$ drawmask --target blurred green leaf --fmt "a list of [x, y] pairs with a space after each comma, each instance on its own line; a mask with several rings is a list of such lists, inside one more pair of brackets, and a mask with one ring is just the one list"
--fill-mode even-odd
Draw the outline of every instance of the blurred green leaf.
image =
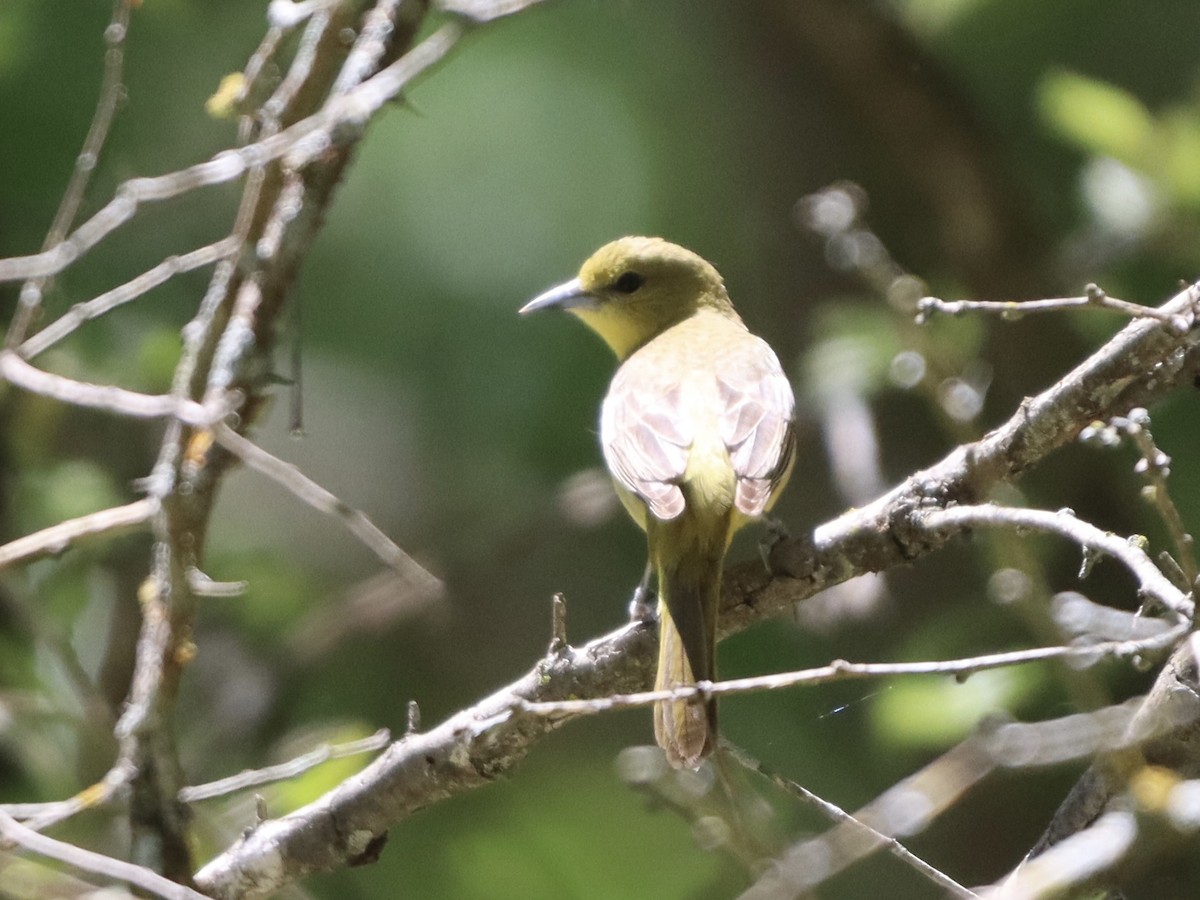
[[144, 337], [139, 343], [134, 369], [137, 380], [135, 388], [149, 392], [166, 392], [170, 387], [175, 367], [178, 363], [181, 349], [178, 329], [156, 328]]
[[1144, 165], [1147, 153], [1153, 148], [1155, 124], [1150, 112], [1136, 97], [1116, 86], [1071, 72], [1060, 70], [1051, 72], [1043, 78], [1039, 92], [1039, 107], [1044, 118], [1064, 137], [1091, 153], [1110, 156], [1133, 166]]
[[233, 619], [238, 629], [268, 643], [285, 641], [311, 604], [312, 599], [319, 589], [312, 571], [280, 556], [263, 551], [248, 551], [244, 553], [222, 553], [211, 562], [211, 573], [214, 578], [247, 582], [247, 588], [242, 595], [223, 607], [227, 615]]
[[[292, 811], [316, 799], [367, 766], [374, 758], [374, 754], [365, 753], [328, 760], [295, 777], [278, 783], [262, 791], [273, 814]], [[311, 752], [324, 744], [335, 745], [359, 740], [373, 734], [374, 729], [361, 722], [350, 722], [316, 729], [312, 728], [304, 729], [303, 734], [283, 742], [277, 754], [280, 764]]]
[[950, 677], [898, 680], [890, 683], [890, 689], [878, 695], [872, 706], [872, 722], [882, 739], [901, 747], [926, 748], [944, 747], [964, 738], [985, 717], [1010, 710], [1031, 693], [1039, 681], [1021, 668], [1007, 668], [978, 672], [962, 683]]
[[1175, 109], [1163, 118], [1161, 150], [1163, 165], [1160, 172], [1163, 185], [1171, 197], [1181, 204], [1200, 207], [1200, 108], [1194, 106], [1189, 109]]
[[14, 515], [19, 533], [30, 533], [53, 524], [118, 505], [125, 501], [115, 487], [111, 474], [104, 469], [100, 463], [89, 460], [76, 459], [66, 461], [39, 471], [30, 472], [19, 482]]

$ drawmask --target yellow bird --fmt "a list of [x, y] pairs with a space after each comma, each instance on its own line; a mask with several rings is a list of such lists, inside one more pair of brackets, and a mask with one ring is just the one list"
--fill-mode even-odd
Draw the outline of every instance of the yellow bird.
[[[545, 292], [522, 307], [521, 314], [548, 308], [567, 309], [589, 326], [613, 349], [620, 363], [602, 405], [600, 435], [606, 463], [625, 508], [647, 534], [649, 561], [658, 581], [660, 633], [656, 690], [667, 690], [715, 679], [715, 638], [723, 560], [735, 531], [768, 510], [791, 472], [794, 447], [794, 395], [775, 354], [767, 343], [750, 333], [734, 309], [718, 271], [697, 254], [659, 238], [625, 236], [602, 247], [583, 264], [577, 278]], [[716, 745], [716, 703], [694, 699], [656, 703], [654, 713], [656, 739], [673, 766], [695, 768]]]

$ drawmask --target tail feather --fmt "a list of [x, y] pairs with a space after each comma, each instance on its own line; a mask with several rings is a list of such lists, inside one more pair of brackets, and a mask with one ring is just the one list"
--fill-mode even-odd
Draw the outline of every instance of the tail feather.
[[[664, 751], [670, 764], [677, 768], [694, 768], [715, 749], [717, 734], [717, 712], [715, 699], [703, 700], [693, 698], [683, 701], [659, 701], [654, 706], [654, 727], [656, 741]], [[675, 625], [666, 604], [660, 605], [660, 642], [656, 686], [656, 690], [668, 690], [694, 684], [699, 680], [711, 680], [713, 676], [711, 664], [707, 673], [697, 673], [692, 668], [680, 634]]]
[[[712, 546], [694, 546], [671, 561], [659, 559], [660, 629], [656, 690], [668, 690], [715, 679], [715, 631], [724, 544], [723, 539]], [[674, 767], [694, 768], [715, 749], [717, 738], [717, 715], [715, 699], [690, 698], [678, 701], [659, 701], [654, 708], [655, 738]]]

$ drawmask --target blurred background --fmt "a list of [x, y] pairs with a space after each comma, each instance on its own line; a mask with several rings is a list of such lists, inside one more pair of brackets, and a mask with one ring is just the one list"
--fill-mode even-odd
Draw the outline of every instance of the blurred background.
[[[1190, 0], [889, 0], [758, 0], [747, 2], [555, 0], [475, 33], [372, 126], [295, 289], [299, 311], [280, 347], [303, 349], [304, 438], [290, 436], [287, 388], [253, 436], [374, 520], [448, 586], [441, 599], [398, 589], [342, 528], [251, 472], [228, 478], [212, 525], [207, 574], [250, 583], [243, 597], [205, 601], [178, 721], [180, 752], [193, 784], [295, 756], [318, 743], [402, 728], [411, 698], [431, 725], [529, 670], [550, 641], [550, 595], [564, 592], [575, 644], [619, 626], [644, 563], [644, 539], [611, 498], [596, 441], [598, 404], [614, 365], [605, 347], [564, 315], [517, 319], [521, 302], [570, 276], [597, 246], [622, 234], [658, 234], [693, 248], [718, 266], [747, 324], [770, 340], [791, 373], [801, 406], [799, 467], [776, 513], [798, 535], [997, 424], [1125, 323], [1108, 313], [912, 322], [921, 295], [997, 299], [1076, 295], [1091, 281], [1118, 297], [1157, 305], [1200, 268], [1200, 6]], [[745, 777], [737, 815], [702, 783], [659, 773], [628, 748], [652, 741], [648, 712], [635, 710], [572, 723], [539, 747], [509, 780], [441, 804], [394, 828], [379, 864], [312, 879], [301, 890], [319, 898], [729, 897], [748, 884], [753, 866], [823, 821], [756, 778]], [[124, 695], [150, 541], [130, 536], [91, 544], [0, 577], [0, 803], [63, 798], [99, 777], [112, 759], [107, 717]], [[723, 677], [800, 669], [838, 658], [883, 662], [956, 657], [1056, 641], [1048, 598], [1069, 587], [1128, 610], [1137, 603], [1123, 579], [1076, 580], [1079, 559], [1067, 546], [995, 536], [957, 545], [911, 569], [852, 584], [721, 644]], [[1048, 664], [951, 681], [918, 679], [822, 686], [725, 700], [722, 730], [773, 769], [851, 810], [940, 754], [988, 715], [1043, 718], [1131, 696], [1151, 678], [1114, 664], [1081, 673]], [[0, 5], [0, 257], [38, 250], [90, 121], [101, 74], [109, 0], [10, 0]], [[224, 75], [241, 69], [264, 31], [265, 1], [151, 0], [135, 11], [127, 46], [127, 94], [83, 212], [99, 209], [122, 179], [173, 171], [232, 144], [236, 123], [210, 117], [203, 106]], [[0, 386], [0, 542], [137, 496], [135, 481], [151, 468], [162, 426], [84, 413]], [[996, 880], [1030, 848], [1080, 767], [992, 776], [910, 846], [966, 885]], [[186, 274], [81, 331], [38, 361], [54, 371], [151, 392], [165, 391], [208, 272]], [[55, 314], [228, 231], [238, 190], [228, 185], [152, 206], [59, 279], [46, 307]], [[1139, 496], [1132, 449], [1069, 446], [1000, 500], [1074, 509], [1108, 530], [1145, 533], [1161, 549], [1163, 531]], [[1194, 525], [1200, 490], [1194, 398], [1178, 394], [1151, 414], [1186, 521]], [[824, 897], [929, 897], [934, 889], [892, 858], [879, 854], [829, 884]], [[250, 795], [196, 805], [197, 859], [225, 847], [254, 817]], [[315, 798], [364, 762], [343, 759], [263, 792], [272, 816]], [[55, 833], [117, 851], [121, 829], [97, 812]], [[1144, 896], [1187, 896], [1187, 874], [1164, 873]], [[1, 285], [0, 316], [8, 322], [18, 286]], [[759, 534], [747, 534], [730, 559], [753, 559]]]

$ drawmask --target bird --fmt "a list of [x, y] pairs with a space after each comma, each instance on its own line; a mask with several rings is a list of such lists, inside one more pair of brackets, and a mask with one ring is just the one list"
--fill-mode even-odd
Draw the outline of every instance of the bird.
[[[574, 278], [535, 297], [520, 309], [521, 315], [552, 308], [566, 310], [590, 327], [613, 350], [619, 363], [600, 408], [600, 441], [607, 467], [622, 504], [647, 537], [648, 567], [657, 579], [659, 635], [656, 692], [715, 681], [715, 639], [724, 559], [735, 532], [766, 514], [784, 486], [795, 462], [795, 403], [793, 391], [776, 354], [766, 342], [749, 331], [734, 308], [720, 273], [700, 255], [659, 237], [626, 236], [605, 244], [586, 260]], [[686, 699], [660, 700], [654, 704], [654, 736], [674, 768], [695, 769], [717, 745], [716, 701], [700, 692]]]

